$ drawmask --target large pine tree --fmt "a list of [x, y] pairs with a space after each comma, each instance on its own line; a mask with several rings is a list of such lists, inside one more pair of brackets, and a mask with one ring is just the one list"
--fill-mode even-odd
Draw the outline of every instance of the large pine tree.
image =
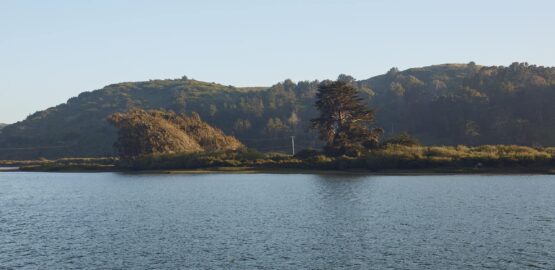
[[319, 117], [311, 120], [313, 128], [319, 132], [321, 139], [326, 141], [325, 152], [330, 155], [341, 155], [358, 156], [366, 150], [377, 146], [380, 137], [383, 132], [382, 129], [370, 129], [369, 125], [374, 122], [374, 112], [366, 107], [358, 94], [356, 87], [350, 82], [343, 80], [339, 80], [334, 82], [324, 82], [319, 87], [317, 95], [316, 107], [320, 113]]

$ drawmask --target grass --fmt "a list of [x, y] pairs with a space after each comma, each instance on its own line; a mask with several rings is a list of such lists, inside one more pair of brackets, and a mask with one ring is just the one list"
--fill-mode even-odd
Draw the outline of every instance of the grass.
[[522, 171], [531, 172], [540, 171], [545, 172], [549, 169], [555, 168], [554, 153], [553, 149], [534, 148], [521, 146], [489, 145], [473, 147], [461, 146], [416, 146], [388, 145], [379, 149], [373, 150], [360, 157], [328, 157], [314, 150], [308, 155], [298, 155], [294, 157], [289, 155], [276, 153], [260, 153], [252, 151], [164, 155], [146, 156], [130, 161], [123, 161], [120, 166], [133, 170], [186, 170], [224, 168], [249, 168], [257, 170], [343, 170], [390, 171], [401, 170], [405, 171], [472, 172], [492, 171], [499, 172], [505, 171], [509, 172]]
[[109, 157], [104, 158], [65, 158], [54, 160], [43, 159], [37, 160], [20, 160], [16, 161], [6, 160], [0, 160], [0, 166], [11, 167], [17, 167], [23, 171], [47, 171], [51, 172], [58, 171], [112, 171], [117, 170], [116, 166], [117, 158]]
[[0, 166], [19, 166], [22, 170], [35, 171], [149, 171], [176, 173], [247, 173], [268, 172], [292, 173], [341, 171], [346, 172], [371, 172], [383, 174], [430, 173], [555, 173], [555, 148], [538, 148], [510, 145], [486, 145], [473, 147], [463, 146], [416, 146], [388, 145], [381, 148], [373, 150], [360, 157], [328, 157], [317, 151], [310, 151], [294, 156], [281, 153], [261, 153], [253, 150], [241, 151], [228, 151], [212, 153], [197, 153], [145, 156], [131, 160], [120, 160], [116, 158], [107, 158], [91, 159], [83, 158], [31, 161], [0, 161]]

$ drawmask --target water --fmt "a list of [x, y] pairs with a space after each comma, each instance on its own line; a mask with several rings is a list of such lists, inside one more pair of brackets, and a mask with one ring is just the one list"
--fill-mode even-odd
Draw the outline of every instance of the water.
[[555, 269], [555, 176], [336, 176], [263, 174], [243, 175], [130, 175], [110, 173], [85, 174], [23, 173], [0, 173], [0, 268], [61, 269], [103, 268], [152, 269], [435, 269]]

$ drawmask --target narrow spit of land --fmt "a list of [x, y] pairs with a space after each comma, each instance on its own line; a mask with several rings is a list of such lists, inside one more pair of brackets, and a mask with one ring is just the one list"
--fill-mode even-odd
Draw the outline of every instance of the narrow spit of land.
[[250, 150], [244, 151], [233, 151], [155, 155], [143, 156], [129, 160], [119, 159], [115, 157], [99, 158], [65, 158], [56, 160], [0, 161], [0, 167], [10, 167], [3, 170], [54, 172], [114, 172], [199, 173], [346, 173], [383, 174], [473, 174], [477, 173], [502, 174], [548, 174], [555, 173], [555, 148], [535, 148], [520, 146], [509, 146], [497, 145], [472, 147], [460, 146], [412, 146], [390, 145], [357, 157], [330, 157], [314, 150], [301, 151], [294, 156], [281, 153], [262, 153]]

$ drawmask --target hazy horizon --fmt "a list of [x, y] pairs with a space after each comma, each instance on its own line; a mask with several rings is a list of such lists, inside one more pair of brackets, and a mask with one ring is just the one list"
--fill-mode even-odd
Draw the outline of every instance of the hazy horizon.
[[555, 3], [546, 0], [528, 1], [467, 1], [454, 3], [436, 0], [408, 1], [237, 1], [232, 3], [225, 1], [184, 2], [180, 1], [97, 1], [93, 3], [65, 1], [10, 1], [0, 3], [0, 23], [6, 26], [0, 30], [3, 37], [0, 41], [0, 123], [12, 123], [22, 120], [29, 114], [64, 102], [82, 92], [94, 90], [113, 83], [154, 79], [178, 78], [184, 75], [198, 80], [237, 86], [268, 86], [288, 78], [295, 81], [333, 79], [343, 72], [361, 80], [384, 73], [393, 66], [402, 69], [448, 63], [466, 63], [473, 61], [482, 65], [508, 65], [516, 61], [545, 66], [555, 66], [555, 36], [552, 29], [555, 20], [550, 13]]

